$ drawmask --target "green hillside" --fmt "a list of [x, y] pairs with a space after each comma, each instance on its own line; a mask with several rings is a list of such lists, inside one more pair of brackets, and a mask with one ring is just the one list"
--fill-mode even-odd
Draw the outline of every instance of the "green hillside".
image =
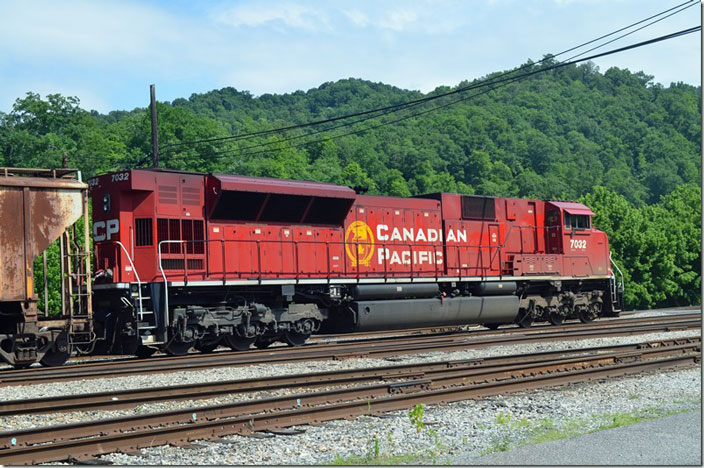
[[[316, 180], [369, 188], [369, 192], [405, 196], [438, 191], [585, 201], [597, 212], [595, 224], [610, 235], [614, 257], [627, 275], [627, 300], [630, 307], [698, 303], [701, 278], [701, 187], [701, 88], [679, 83], [665, 87], [653, 83], [648, 75], [612, 68], [602, 74], [590, 63], [538, 74], [529, 79], [479, 94], [480, 90], [459, 93], [400, 112], [337, 128], [343, 121], [295, 131], [175, 146], [185, 142], [253, 133], [398, 104], [425, 97], [422, 93], [356, 79], [327, 83], [306, 92], [256, 97], [229, 87], [159, 105], [159, 136], [163, 166], [180, 169]], [[0, 115], [0, 166], [57, 167], [65, 150], [70, 166], [77, 166], [87, 175], [138, 165], [149, 159], [150, 135], [147, 109], [111, 112], [107, 115], [83, 111], [77, 98], [50, 95], [44, 99], [32, 93], [17, 100], [11, 112]], [[439, 88], [429, 95], [443, 93], [474, 84], [465, 81], [454, 88]], [[525, 64], [528, 70], [550, 65], [549, 61], [542, 64]]]

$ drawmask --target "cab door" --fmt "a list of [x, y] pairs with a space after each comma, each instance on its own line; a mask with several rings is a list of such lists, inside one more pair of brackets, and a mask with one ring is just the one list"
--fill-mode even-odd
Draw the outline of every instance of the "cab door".
[[490, 271], [489, 272], [490, 275], [496, 275], [500, 274], [501, 248], [500, 230], [498, 224], [489, 224], [488, 228], [489, 238]]
[[546, 230], [545, 230], [547, 253], [550, 254], [563, 254], [561, 210], [555, 207], [546, 204]]

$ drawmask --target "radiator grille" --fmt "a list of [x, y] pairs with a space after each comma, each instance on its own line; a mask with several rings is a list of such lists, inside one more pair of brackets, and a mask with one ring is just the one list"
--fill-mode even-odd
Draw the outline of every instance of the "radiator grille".
[[135, 244], [137, 247], [144, 246], [153, 246], [152, 218], [139, 218], [135, 220]]

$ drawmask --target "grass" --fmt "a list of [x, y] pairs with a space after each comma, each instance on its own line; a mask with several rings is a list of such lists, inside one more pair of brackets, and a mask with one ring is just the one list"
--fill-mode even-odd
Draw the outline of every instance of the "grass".
[[[519, 419], [513, 418], [509, 412], [500, 412], [493, 424], [479, 424], [476, 428], [483, 430], [491, 426], [499, 428], [503, 433], [491, 441], [481, 455], [505, 451], [518, 446], [538, 444], [632, 424], [689, 411], [700, 405], [698, 401], [687, 402], [687, 408], [674, 410], [665, 410], [658, 408], [651, 408], [629, 412], [605, 413], [582, 418], [556, 420], [549, 418], [533, 421], [523, 418]], [[435, 441], [432, 447], [412, 453], [382, 453], [380, 446], [381, 439], [376, 436], [368, 440], [365, 454], [345, 456], [336, 455], [330, 464], [335, 465], [395, 465], [448, 464], [449, 460], [444, 457], [459, 447], [450, 447], [441, 439], [436, 431], [424, 425], [424, 405], [418, 405], [408, 412], [409, 421], [418, 433], [425, 432]], [[388, 444], [386, 450], [393, 452], [395, 445], [389, 431], [385, 437]], [[468, 443], [467, 437], [462, 437], [460, 446]]]
[[492, 440], [488, 448], [483, 451], [482, 455], [506, 451], [513, 447], [537, 444], [623, 426], [689, 411], [691, 409], [664, 410], [657, 408], [651, 408], [629, 412], [606, 413], [584, 418], [568, 419], [557, 422], [550, 418], [533, 422], [523, 419], [511, 423], [510, 418], [501, 414], [498, 423], [507, 428], [509, 434], [504, 434]]
[[401, 454], [397, 455], [380, 455], [379, 457], [375, 457], [367, 455], [361, 456], [355, 455], [344, 457], [337, 455], [331, 464], [334, 465], [411, 465], [428, 463], [428, 458], [421, 455], [409, 454]]

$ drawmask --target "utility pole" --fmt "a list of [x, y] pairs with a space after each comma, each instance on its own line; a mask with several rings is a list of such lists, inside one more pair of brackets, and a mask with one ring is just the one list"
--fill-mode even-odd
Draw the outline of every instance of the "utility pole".
[[152, 152], [153, 160], [153, 167], [159, 167], [158, 137], [157, 112], [156, 108], [155, 91], [155, 85], [151, 83], [150, 88], [150, 97], [151, 119]]

